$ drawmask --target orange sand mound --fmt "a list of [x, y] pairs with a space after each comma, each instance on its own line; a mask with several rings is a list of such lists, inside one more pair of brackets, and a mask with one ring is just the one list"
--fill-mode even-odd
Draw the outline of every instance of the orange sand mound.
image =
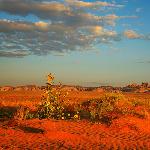
[[75, 121], [53, 120], [39, 120], [37, 119], [20, 121], [5, 121], [0, 124], [0, 147], [3, 149], [28, 149], [32, 150], [37, 149], [82, 149], [104, 150], [111, 149], [115, 150], [120, 149], [137, 149], [141, 150], [142, 149], [146, 150], [150, 149], [150, 120], [139, 119], [132, 117], [125, 117], [114, 121], [110, 127], [105, 125], [93, 123], [86, 121]]

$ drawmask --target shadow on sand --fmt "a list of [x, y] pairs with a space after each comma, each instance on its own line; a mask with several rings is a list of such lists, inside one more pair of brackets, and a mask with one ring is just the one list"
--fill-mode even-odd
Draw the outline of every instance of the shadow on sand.
[[33, 127], [21, 126], [18, 128], [22, 130], [26, 133], [42, 133], [42, 135], [45, 131], [42, 129]]

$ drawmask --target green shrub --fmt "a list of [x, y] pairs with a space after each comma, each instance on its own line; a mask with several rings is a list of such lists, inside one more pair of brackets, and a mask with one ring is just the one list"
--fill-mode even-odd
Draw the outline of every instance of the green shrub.
[[[125, 95], [118, 93], [107, 93], [105, 94], [101, 97], [97, 99], [92, 99], [85, 101], [81, 103], [71, 103], [66, 100], [64, 102], [64, 97], [66, 97], [66, 93], [63, 93], [63, 91], [61, 91], [61, 85], [56, 88], [53, 88], [52, 83], [52, 82], [54, 78], [51, 73], [50, 75], [49, 73], [48, 78], [47, 86], [46, 88], [43, 96], [41, 100], [41, 104], [38, 105], [37, 110], [37, 115], [40, 120], [41, 119], [45, 118], [62, 119], [87, 119], [91, 121], [98, 121], [107, 124], [111, 124], [112, 120], [119, 117], [123, 115], [130, 115], [135, 116], [141, 118], [147, 118], [149, 115], [146, 108], [150, 108], [150, 103], [149, 101], [145, 101], [143, 102], [135, 100], [136, 101], [130, 101], [123, 96]], [[27, 118], [32, 118], [36, 116], [36, 115], [31, 113], [32, 112], [28, 112], [25, 116]], [[140, 109], [137, 107], [141, 106], [145, 108], [146, 109]]]
[[[87, 116], [89, 116], [92, 121], [100, 121], [105, 122], [105, 121], [109, 123], [111, 120], [112, 119], [114, 118], [113, 113], [115, 113], [117, 110], [117, 105], [119, 102], [120, 101], [124, 99], [123, 95], [122, 94], [110, 93], [106, 93], [105, 95], [98, 99], [93, 99], [86, 101], [81, 104], [81, 109], [83, 114], [83, 111], [86, 112]], [[90, 113], [90, 117], [88, 113], [88, 111]], [[82, 115], [81, 116], [82, 118]]]
[[66, 93], [64, 94], [61, 90], [61, 85], [59, 86], [55, 89], [52, 87], [52, 82], [54, 78], [51, 73], [48, 76], [48, 80], [46, 89], [44, 95], [43, 95], [41, 104], [38, 107], [38, 118], [42, 119], [45, 118], [62, 119], [66, 119], [77, 118], [77, 111], [76, 113], [73, 108], [73, 110], [70, 110], [68, 106], [65, 104], [63, 99], [66, 95]]
[[52, 75], [53, 74], [49, 74], [48, 76], [47, 85], [44, 95], [43, 95], [41, 104], [38, 107], [38, 116], [40, 119], [45, 118], [51, 118], [60, 119], [64, 116], [63, 112], [64, 108], [62, 104], [58, 98], [59, 98], [59, 96], [53, 93], [52, 84], [52, 82], [54, 78]]

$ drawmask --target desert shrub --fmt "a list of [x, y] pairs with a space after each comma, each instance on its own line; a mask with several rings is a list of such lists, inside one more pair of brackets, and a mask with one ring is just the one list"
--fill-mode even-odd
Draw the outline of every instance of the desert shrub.
[[132, 112], [133, 107], [131, 102], [127, 99], [124, 99], [118, 103], [116, 108], [116, 112], [119, 114], [124, 115], [130, 115]]
[[61, 83], [55, 90], [52, 86], [52, 82], [54, 78], [51, 73], [50, 75], [49, 73], [48, 77], [47, 84], [44, 95], [43, 94], [42, 100], [40, 105], [38, 105], [38, 118], [41, 119], [45, 118], [62, 119], [70, 119], [76, 117], [77, 119], [77, 113], [73, 110], [75, 109], [71, 110], [68, 108], [70, 107], [66, 105], [64, 101], [64, 97], [65, 97], [67, 93], [63, 93], [63, 91], [61, 91]]
[[129, 100], [131, 99], [124, 101], [123, 101], [122, 105], [118, 105], [118, 109], [117, 107], [118, 113], [119, 113], [123, 115], [129, 115], [144, 119], [148, 118], [149, 116], [149, 109], [150, 111], [149, 107], [150, 109], [149, 101], [146, 99], [135, 99]]
[[143, 102], [142, 101], [138, 99], [135, 99], [131, 101], [132, 106], [135, 107], [139, 106], [143, 106]]
[[135, 99], [130, 101], [132, 107], [132, 111], [131, 109], [130, 113], [132, 116], [136, 116], [136, 117], [145, 119], [149, 117], [150, 106], [150, 102], [149, 99]]
[[36, 117], [36, 112], [32, 113], [34, 112], [31, 113], [31, 109], [30, 111], [29, 107], [24, 106], [20, 105], [21, 106], [14, 106], [16, 107], [10, 106], [6, 106], [0, 107], [0, 118], [7, 119], [13, 118], [18, 120], [29, 119], [35, 117]]
[[150, 113], [150, 99], [145, 99], [144, 101], [144, 105], [148, 110]]
[[113, 113], [117, 112], [118, 110], [117, 111], [117, 106], [120, 101], [124, 99], [124, 96], [122, 94], [116, 93], [106, 93], [105, 95], [98, 99], [93, 99], [86, 101], [82, 103], [80, 108], [82, 109], [78, 112], [80, 112], [82, 118], [82, 114], [86, 115], [84, 116], [88, 116], [90, 117], [89, 119], [93, 121], [100, 121], [108, 123], [112, 122], [111, 121], [114, 117]]
[[13, 118], [18, 120], [29, 119], [33, 118], [34, 114], [31, 114], [30, 111], [29, 107], [21, 106], [20, 105], [17, 109], [17, 111], [13, 114]]
[[[101, 97], [97, 99], [92, 99], [85, 101], [81, 103], [72, 103], [68, 102], [65, 98], [67, 94], [62, 91], [62, 86], [60, 85], [56, 87], [52, 86], [52, 82], [54, 78], [51, 73], [48, 76], [48, 80], [46, 88], [40, 103], [37, 107], [37, 115], [39, 119], [47, 118], [60, 119], [87, 119], [91, 121], [95, 122], [99, 121], [106, 124], [111, 124], [112, 120], [122, 116], [123, 115], [132, 115], [141, 118], [147, 118], [148, 114], [147, 109], [138, 109], [139, 106], [145, 106], [149, 102], [144, 102], [144, 104], [139, 101], [131, 101], [125, 98], [123, 94], [119, 93], [106, 93]], [[35, 116], [32, 113], [28, 112], [25, 116], [27, 118], [31, 118]]]
[[[135, 106], [141, 106], [145, 107], [149, 112], [150, 110], [150, 99], [140, 99], [132, 101], [133, 105]], [[135, 104], [136, 102], [136, 105]]]
[[41, 105], [39, 105], [38, 110], [38, 116], [40, 119], [43, 118], [51, 118], [60, 119], [64, 116], [63, 112], [64, 108], [62, 104], [57, 101], [57, 99], [54, 100], [56, 101], [50, 101], [53, 99], [45, 99], [45, 100], [44, 102], [44, 98], [43, 101]]
[[79, 118], [79, 113], [77, 109], [77, 105], [79, 105], [74, 103], [72, 104], [70, 103], [66, 104], [65, 102], [64, 107], [64, 119], [79, 119], [80, 117]]
[[146, 105], [149, 102], [142, 101], [142, 103], [139, 99], [139, 101], [130, 101], [130, 100], [125, 98], [122, 94], [118, 93], [105, 93], [101, 98], [97, 99], [93, 99], [85, 101], [81, 104], [79, 108], [79, 112], [81, 119], [83, 118], [87, 119], [87, 118], [91, 120], [92, 121], [98, 121], [102, 122], [106, 124], [111, 124], [112, 120], [115, 119], [116, 119], [124, 115], [129, 115], [144, 119], [149, 117], [148, 109]]
[[149, 118], [149, 114], [146, 108], [141, 106], [137, 106], [139, 107], [135, 107], [132, 112], [132, 115], [142, 119], [146, 119]]

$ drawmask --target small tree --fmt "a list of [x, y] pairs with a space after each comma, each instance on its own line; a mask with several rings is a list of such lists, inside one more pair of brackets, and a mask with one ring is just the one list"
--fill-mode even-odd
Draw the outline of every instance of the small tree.
[[43, 95], [41, 104], [38, 107], [38, 116], [40, 119], [45, 118], [46, 118], [63, 119], [64, 117], [64, 112], [63, 114], [64, 110], [63, 101], [61, 98], [61, 94], [59, 89], [61, 88], [61, 84], [58, 88], [57, 86], [57, 90], [55, 88], [54, 90], [52, 83], [53, 85], [54, 76], [50, 73], [49, 75], [48, 73], [47, 79], [47, 83], [46, 83], [47, 85]]
[[65, 98], [67, 94], [65, 91], [65, 93], [60, 89], [62, 89], [62, 85], [61, 84], [58, 86], [54, 88], [53, 85], [54, 76], [50, 73], [49, 75], [48, 73], [47, 79], [46, 88], [43, 95], [41, 104], [38, 107], [38, 118], [41, 119], [45, 118], [62, 119], [79, 119], [78, 112], [74, 110], [74, 106], [72, 111], [71, 109], [70, 111], [70, 106], [65, 103], [64, 98]]

